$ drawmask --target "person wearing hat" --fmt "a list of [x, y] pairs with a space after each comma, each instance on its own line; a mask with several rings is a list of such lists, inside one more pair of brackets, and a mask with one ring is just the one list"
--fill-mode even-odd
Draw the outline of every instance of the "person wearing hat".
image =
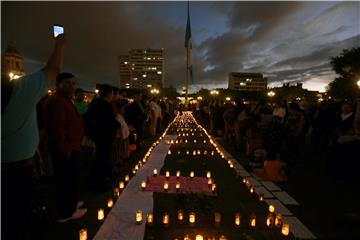
[[87, 209], [81, 208], [84, 203], [78, 200], [78, 187], [79, 164], [81, 145], [81, 141], [83, 134], [83, 124], [72, 101], [75, 90], [76, 81], [74, 75], [65, 72], [58, 75], [56, 79], [56, 92], [46, 100], [44, 114], [45, 126], [48, 136], [48, 141], [50, 155], [52, 160], [56, 189], [56, 205], [58, 222], [62, 223], [74, 219], [80, 218], [87, 213]]
[[32, 206], [33, 184], [33, 173], [34, 171], [33, 160], [39, 141], [39, 136], [37, 124], [36, 105], [40, 100], [48, 92], [48, 85], [54, 81], [61, 68], [63, 59], [63, 55], [67, 40], [65, 35], [62, 34], [55, 38], [55, 46], [53, 52], [44, 68], [34, 73], [23, 76], [17, 79], [10, 80], [7, 74], [2, 74], [1, 81], [2, 94], [1, 99], [2, 111], [1, 148], [2, 154], [1, 159], [2, 199], [2, 226], [2, 239], [10, 239], [14, 240], [27, 238], [26, 225], [28, 225], [29, 218]]

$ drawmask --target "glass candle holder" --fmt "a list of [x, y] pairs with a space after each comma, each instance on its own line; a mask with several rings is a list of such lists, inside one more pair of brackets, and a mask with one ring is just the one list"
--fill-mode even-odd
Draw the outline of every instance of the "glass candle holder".
[[136, 224], [139, 225], [142, 223], [142, 211], [141, 210], [137, 210], [136, 215]]
[[194, 172], [192, 170], [190, 173], [190, 178], [193, 178], [194, 176]]
[[221, 214], [217, 212], [215, 212], [214, 215], [215, 226], [218, 227], [220, 226], [221, 222]]
[[290, 231], [290, 225], [288, 223], [284, 223], [283, 222], [281, 231], [282, 235], [287, 236], [289, 235]]
[[120, 181], [119, 184], [119, 189], [122, 190], [123, 190], [125, 185], [123, 181]]
[[190, 212], [189, 217], [189, 221], [190, 225], [191, 225], [195, 224], [196, 216], [194, 212]]
[[274, 213], [275, 212], [275, 208], [274, 205], [270, 204], [268, 208], [268, 209], [270, 213]]
[[207, 171], [206, 176], [207, 178], [211, 178], [211, 172], [209, 171]]
[[108, 208], [112, 208], [113, 206], [113, 199], [111, 198], [109, 198], [107, 202], [107, 206]]
[[236, 227], [240, 227], [241, 219], [241, 217], [240, 213], [236, 213], [235, 216], [235, 225]]
[[143, 192], [146, 188], [146, 184], [147, 186], [146, 181], [142, 181], [141, 184], [141, 189]]
[[182, 172], [178, 171], [176, 173], [176, 177], [179, 178], [181, 173]]
[[168, 213], [164, 213], [163, 216], [163, 224], [166, 226], [170, 225], [169, 224], [169, 214]]
[[104, 209], [100, 208], [98, 211], [98, 220], [102, 221], [103, 219], [104, 221]]
[[156, 176], [157, 176], [158, 172], [158, 171], [155, 167], [153, 170], [153, 175]]
[[282, 224], [282, 216], [279, 212], [277, 215], [276, 213], [275, 222], [275, 227], [276, 227], [280, 228]]
[[79, 233], [79, 240], [87, 240], [87, 230], [88, 229], [84, 228], [80, 230]]
[[251, 215], [250, 218], [250, 226], [254, 228], [255, 226], [256, 228], [256, 216], [255, 215]]
[[152, 213], [148, 213], [146, 219], [146, 221], [148, 225], [152, 225], [153, 223], [153, 214]]
[[184, 211], [183, 210], [179, 210], [177, 216], [178, 214], [178, 219], [181, 223], [184, 219]]

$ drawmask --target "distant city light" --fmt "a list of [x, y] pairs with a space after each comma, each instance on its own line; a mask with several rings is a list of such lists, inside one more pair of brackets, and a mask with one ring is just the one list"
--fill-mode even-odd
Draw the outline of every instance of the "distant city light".
[[196, 100], [200, 100], [204, 99], [200, 96], [196, 98], [198, 99]]
[[126, 60], [124, 63], [125, 65], [129, 63], [127, 62]]
[[95, 93], [98, 94], [99, 92], [99, 90], [97, 89], [95, 89]]
[[159, 74], [159, 75], [163, 73], [160, 71], [158, 71], [157, 74]]
[[274, 97], [276, 95], [274, 91], [270, 91], [266, 94], [270, 97]]
[[147, 87], [150, 88], [153, 86], [150, 84], [148, 84]]
[[357, 81], [357, 85], [360, 89], [360, 80]]
[[226, 97], [226, 101], [230, 101], [232, 99], [230, 97]]
[[145, 77], [148, 75], [144, 74], [141, 76], [145, 78]]

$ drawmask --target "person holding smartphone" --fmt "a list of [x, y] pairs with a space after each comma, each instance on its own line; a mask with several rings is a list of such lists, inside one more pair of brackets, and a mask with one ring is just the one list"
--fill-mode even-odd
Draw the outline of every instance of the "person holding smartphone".
[[67, 43], [66, 35], [62, 34], [55, 38], [55, 46], [53, 52], [44, 68], [32, 74], [26, 75], [18, 79], [10, 80], [8, 75], [2, 75], [1, 79], [2, 83], [2, 132], [1, 136], [2, 148], [1, 167], [2, 189], [2, 239], [10, 239], [14, 240], [27, 238], [25, 229], [26, 223], [31, 211], [32, 203], [33, 160], [39, 141], [39, 137], [37, 125], [36, 105], [39, 101], [47, 92], [49, 84], [53, 82], [60, 71], [62, 66], [64, 50]]

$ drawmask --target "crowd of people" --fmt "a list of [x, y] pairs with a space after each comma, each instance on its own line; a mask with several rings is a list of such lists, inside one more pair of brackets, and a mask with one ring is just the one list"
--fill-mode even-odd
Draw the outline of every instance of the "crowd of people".
[[[76, 76], [67, 72], [61, 72], [64, 52], [67, 43], [66, 36], [62, 34], [56, 38], [53, 53], [45, 67], [37, 72], [12, 81], [6, 75], [2, 75], [2, 197], [2, 230], [2, 238], [7, 239], [26, 239], [25, 227], [29, 222], [34, 209], [35, 183], [40, 179], [49, 177], [54, 180], [56, 192], [56, 213], [57, 222], [62, 223], [83, 217], [88, 210], [84, 207], [84, 201], [80, 200], [78, 185], [80, 171], [80, 162], [85, 149], [93, 149], [93, 159], [90, 176], [90, 186], [95, 194], [104, 192], [112, 188], [112, 182], [117, 172], [126, 161], [130, 161], [130, 155], [142, 148], [146, 137], [156, 137], [174, 116], [174, 111], [178, 101], [161, 100], [157, 97], [149, 97], [139, 92], [128, 98], [123, 97], [118, 89], [107, 84], [100, 85], [98, 94], [88, 104], [84, 99], [84, 91], [77, 87]], [[56, 89], [54, 93], [48, 91], [49, 87], [54, 81]]]
[[[175, 110], [179, 108], [179, 103], [154, 97], [149, 97], [138, 92], [131, 98], [124, 98], [117, 89], [107, 84], [100, 85], [98, 94], [89, 104], [84, 101], [84, 91], [76, 86], [76, 78], [72, 73], [61, 72], [64, 50], [67, 43], [65, 35], [57, 36], [53, 53], [44, 68], [37, 72], [12, 81], [6, 75], [2, 76], [2, 186], [3, 234], [4, 239], [24, 239], [23, 230], [32, 208], [34, 171], [38, 177], [53, 177], [55, 181], [57, 222], [61, 223], [80, 218], [86, 214], [87, 210], [78, 195], [79, 163], [84, 147], [92, 147], [94, 160], [90, 176], [92, 189], [96, 194], [111, 189], [111, 180], [124, 162], [129, 161], [131, 153], [142, 148], [145, 136], [158, 136], [161, 131], [175, 116]], [[299, 160], [299, 152], [303, 144], [310, 143], [314, 152], [320, 153], [330, 173], [350, 175], [355, 175], [359, 165], [357, 150], [360, 146], [360, 102], [336, 101], [330, 99], [320, 103], [308, 104], [304, 102], [269, 101], [261, 100], [248, 104], [239, 101], [235, 103], [228, 101], [224, 104], [223, 100], [201, 101], [192, 111], [201, 124], [214, 136], [221, 137], [226, 143], [231, 144], [239, 151], [244, 152], [248, 160], [248, 166], [261, 178], [276, 181], [287, 181], [286, 169], [296, 166]], [[48, 95], [49, 85], [55, 82], [56, 92]], [[24, 196], [28, 198], [25, 202]]]
[[301, 149], [305, 146], [310, 146], [311, 152], [319, 156], [319, 162], [314, 164], [319, 164], [326, 173], [332, 176], [343, 178], [354, 177], [359, 166], [358, 151], [360, 144], [360, 102], [340, 101], [329, 99], [315, 103], [308, 103], [304, 101], [296, 101], [292, 102], [280, 101], [275, 102], [262, 100], [245, 104], [241, 101], [234, 103], [225, 103], [221, 100], [203, 101], [196, 107], [196, 115], [200, 122], [210, 130], [211, 134], [222, 138], [226, 142], [245, 154], [248, 168], [254, 171], [261, 178], [279, 182], [287, 180], [287, 172], [295, 167], [298, 162]]

